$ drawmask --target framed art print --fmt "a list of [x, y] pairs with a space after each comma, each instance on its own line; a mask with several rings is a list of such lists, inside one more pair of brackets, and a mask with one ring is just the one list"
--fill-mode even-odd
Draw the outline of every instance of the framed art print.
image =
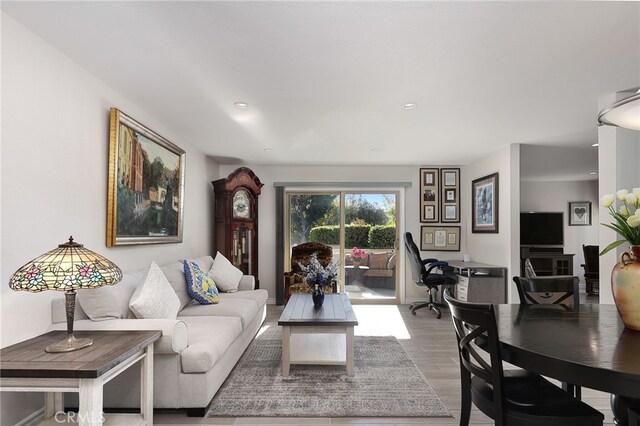
[[440, 203], [439, 168], [420, 168], [420, 222], [439, 222]]
[[115, 108], [111, 108], [110, 116], [109, 169], [107, 208], [107, 246], [137, 244], [166, 243], [175, 243], [182, 242], [185, 168], [185, 151], [147, 127]]
[[441, 198], [442, 222], [460, 222], [460, 168], [441, 168]]
[[499, 189], [498, 172], [472, 181], [472, 233], [499, 233], [499, 220], [498, 201]]
[[591, 202], [585, 201], [581, 201], [577, 202], [569, 202], [569, 226], [589, 226], [592, 224], [591, 215]]
[[420, 250], [425, 251], [460, 251], [460, 226], [421, 226], [421, 237]]

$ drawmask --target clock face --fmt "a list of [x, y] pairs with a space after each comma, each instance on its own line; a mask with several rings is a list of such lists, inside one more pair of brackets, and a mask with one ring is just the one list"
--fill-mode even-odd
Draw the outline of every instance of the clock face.
[[246, 192], [241, 190], [234, 195], [233, 200], [233, 216], [239, 218], [248, 218], [250, 209], [249, 210], [250, 203], [249, 198]]

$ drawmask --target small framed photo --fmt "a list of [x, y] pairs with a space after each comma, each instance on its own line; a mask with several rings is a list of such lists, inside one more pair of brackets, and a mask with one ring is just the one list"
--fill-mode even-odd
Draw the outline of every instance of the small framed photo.
[[499, 216], [498, 203], [499, 200], [498, 173], [493, 174], [476, 179], [472, 181], [472, 233], [498, 233]]
[[428, 206], [424, 206], [424, 217], [429, 220], [433, 220], [435, 217], [435, 210], [434, 206], [430, 205], [426, 205]]
[[442, 222], [460, 222], [460, 168], [441, 168], [441, 179], [442, 185], [441, 189], [442, 211]]
[[460, 226], [421, 226], [421, 238], [420, 249], [423, 251], [460, 251]]
[[592, 224], [591, 213], [591, 202], [587, 201], [580, 201], [576, 202], [569, 202], [569, 226], [589, 226]]
[[420, 222], [439, 222], [440, 204], [440, 188], [439, 184], [440, 178], [440, 169], [436, 168], [420, 168]]

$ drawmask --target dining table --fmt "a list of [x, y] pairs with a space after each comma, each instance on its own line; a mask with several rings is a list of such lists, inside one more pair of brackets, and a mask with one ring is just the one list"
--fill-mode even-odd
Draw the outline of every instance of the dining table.
[[530, 371], [574, 385], [603, 391], [612, 394], [611, 403], [615, 421], [621, 425], [627, 424], [627, 414], [629, 408], [637, 412], [640, 408], [640, 332], [625, 328], [614, 305], [604, 304], [583, 304], [573, 307], [562, 305], [542, 305], [494, 304], [502, 356], [504, 361]]

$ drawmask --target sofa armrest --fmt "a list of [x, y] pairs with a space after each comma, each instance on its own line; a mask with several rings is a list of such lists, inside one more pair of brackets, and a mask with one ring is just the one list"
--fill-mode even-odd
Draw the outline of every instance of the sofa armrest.
[[247, 291], [254, 290], [255, 288], [255, 277], [252, 275], [243, 275], [239, 283], [238, 290], [239, 291]]
[[[74, 331], [83, 331], [124, 330], [158, 330], [162, 331], [162, 336], [155, 344], [154, 349], [157, 354], [179, 354], [187, 347], [188, 341], [188, 332], [186, 324], [182, 320], [159, 319], [115, 319], [104, 321], [93, 321], [89, 319], [74, 321]], [[66, 330], [66, 323], [55, 323], [48, 330]]]

